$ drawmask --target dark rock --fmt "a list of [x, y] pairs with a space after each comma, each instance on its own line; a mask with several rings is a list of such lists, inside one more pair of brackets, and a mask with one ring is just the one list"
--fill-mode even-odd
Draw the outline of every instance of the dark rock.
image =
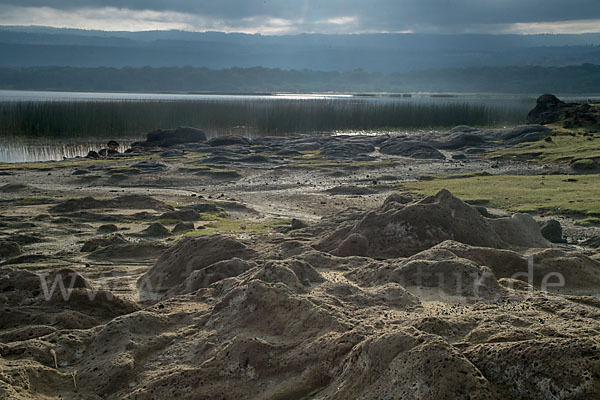
[[293, 218], [291, 222], [291, 230], [295, 230], [302, 229], [308, 227], [308, 224], [305, 222], [299, 219]]
[[538, 98], [534, 109], [530, 111], [527, 118], [529, 123], [545, 124], [560, 123], [566, 128], [598, 126], [600, 123], [600, 113], [599, 109], [588, 104], [566, 103], [560, 100], [556, 96], [549, 94], [545, 94]]
[[170, 147], [179, 144], [206, 142], [206, 134], [201, 130], [189, 127], [177, 127], [179, 128], [165, 130], [163, 129], [158, 130], [148, 133], [146, 142], [138, 143], [138, 145], [145, 147]]
[[120, 145], [119, 144], [119, 143], [114, 140], [109, 140], [107, 144], [108, 149], [115, 150], [117, 150]]
[[98, 152], [99, 156], [102, 157], [107, 157], [108, 155], [108, 149], [100, 149]]
[[218, 146], [226, 146], [235, 145], [250, 146], [250, 141], [240, 136], [222, 136], [220, 137], [216, 137], [211, 139], [206, 142], [208, 145], [213, 147]]
[[114, 224], [107, 224], [100, 226], [97, 230], [97, 234], [101, 235], [118, 232], [119, 230], [119, 228]]
[[566, 239], [563, 236], [563, 232], [562, 227], [559, 221], [553, 219], [547, 221], [542, 225], [540, 230], [544, 238], [545, 238], [551, 242], [556, 243], [566, 243]]
[[452, 155], [452, 159], [455, 160], [466, 160], [467, 158], [465, 154], [461, 153], [456, 153]]
[[171, 233], [175, 234], [178, 233], [186, 232], [195, 230], [195, 226], [193, 222], [180, 222], [172, 229]]
[[480, 146], [486, 143], [484, 139], [480, 136], [473, 133], [460, 132], [456, 133], [452, 133], [446, 137], [443, 137], [434, 142], [431, 142], [432, 146], [439, 149], [454, 150], [466, 147], [475, 147]]
[[99, 159], [100, 157], [99, 153], [95, 151], [89, 151], [85, 158], [95, 159]]
[[72, 175], [77, 176], [85, 175], [90, 173], [90, 171], [89, 170], [81, 169], [76, 169], [72, 174]]
[[445, 159], [444, 155], [435, 148], [433, 146], [419, 142], [412, 141], [408, 141], [402, 138], [390, 138], [383, 143], [380, 148], [380, 153], [388, 155], [395, 155], [418, 159]]
[[0, 240], [0, 258], [8, 258], [17, 256], [22, 254], [23, 253], [21, 248], [19, 244], [15, 242], [3, 240]]

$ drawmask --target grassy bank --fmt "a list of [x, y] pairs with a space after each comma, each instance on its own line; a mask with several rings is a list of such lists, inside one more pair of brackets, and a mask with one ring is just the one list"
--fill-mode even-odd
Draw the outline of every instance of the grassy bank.
[[450, 127], [462, 124], [477, 126], [488, 126], [523, 123], [524, 115], [514, 109], [462, 103], [435, 104], [408, 102], [382, 102], [353, 99], [336, 99], [282, 100], [227, 101], [117, 101], [63, 102], [0, 102], [0, 135], [52, 136], [109, 136], [138, 135], [154, 129], [187, 125], [223, 133], [238, 132], [261, 134], [279, 134], [303, 132], [320, 132], [346, 130], [421, 129], [436, 127]]
[[477, 204], [514, 211], [525, 212], [539, 212], [553, 214], [591, 216], [600, 216], [600, 175], [596, 174], [582, 175], [559, 175], [527, 176], [472, 174], [470, 175], [449, 175], [429, 176], [424, 180], [404, 184], [401, 188], [431, 196], [443, 188], [450, 191], [456, 196], [472, 204]]

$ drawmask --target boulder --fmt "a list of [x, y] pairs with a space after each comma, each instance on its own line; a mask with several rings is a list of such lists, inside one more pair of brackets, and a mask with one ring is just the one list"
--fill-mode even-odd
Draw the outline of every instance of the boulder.
[[179, 223], [175, 225], [171, 231], [173, 234], [186, 232], [195, 230], [195, 226], [193, 222], [179, 222]]
[[382, 143], [380, 149], [380, 153], [388, 155], [395, 155], [418, 159], [443, 159], [446, 157], [432, 146], [421, 142], [411, 141], [406, 140], [403, 138], [391, 138]]
[[543, 248], [550, 247], [550, 243], [542, 236], [539, 225], [529, 214], [518, 213], [508, 217], [489, 219], [489, 221], [498, 235], [504, 242], [516, 247], [531, 248]]
[[148, 133], [146, 142], [140, 144], [145, 147], [169, 147], [180, 144], [205, 142], [207, 138], [205, 133], [202, 130], [190, 127], [178, 127], [174, 129], [161, 129]]
[[222, 136], [216, 137], [211, 139], [206, 142], [209, 146], [213, 147], [220, 146], [227, 146], [236, 145], [249, 146], [250, 142], [249, 140], [240, 136]]
[[538, 124], [545, 124], [560, 123], [566, 128], [584, 127], [597, 126], [600, 122], [600, 113], [599, 109], [588, 104], [566, 103], [560, 100], [556, 96], [549, 94], [544, 94], [537, 99], [535, 108], [530, 111], [527, 118], [529, 123]]
[[551, 242], [556, 243], [566, 243], [566, 239], [563, 236], [563, 232], [562, 227], [559, 221], [553, 219], [543, 223], [540, 230], [543, 237]]

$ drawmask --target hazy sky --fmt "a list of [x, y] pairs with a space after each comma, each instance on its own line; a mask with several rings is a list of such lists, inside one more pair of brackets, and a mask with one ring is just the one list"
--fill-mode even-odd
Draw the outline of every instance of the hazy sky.
[[0, 25], [39, 25], [59, 27], [112, 30], [130, 30], [178, 29], [193, 31], [215, 30], [220, 31], [271, 34], [292, 34], [305, 32], [334, 33], [397, 32], [463, 33], [467, 32], [488, 33], [571, 33], [600, 32], [600, 0], [123, 0], [0, 0]]

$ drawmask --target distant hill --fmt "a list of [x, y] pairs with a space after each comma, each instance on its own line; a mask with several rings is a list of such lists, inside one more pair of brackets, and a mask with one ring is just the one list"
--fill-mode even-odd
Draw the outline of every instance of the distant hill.
[[437, 69], [476, 67], [528, 66], [561, 66], [600, 63], [600, 34], [564, 35], [483, 35], [383, 34], [333, 35], [307, 34], [284, 36], [269, 36], [210, 32], [198, 33], [177, 31], [111, 32], [39, 27], [5, 27], [0, 27], [0, 67], [70, 66], [75, 67], [180, 67], [187, 66], [217, 69], [261, 67], [291, 70], [346, 71], [362, 69], [368, 72], [390, 73]]
[[272, 92], [380, 92], [394, 93], [421, 92], [491, 93], [512, 93], [535, 94], [548, 92], [566, 94], [600, 93], [600, 65], [585, 64], [579, 66], [557, 67], [524, 66], [518, 67], [481, 67], [442, 69], [385, 74], [367, 72], [363, 70], [340, 72], [271, 69], [262, 67], [246, 68], [232, 68], [219, 70], [192, 67], [132, 68], [20, 67], [14, 68], [0, 67], [0, 89], [31, 90], [151, 92], [218, 92], [241, 93]]

